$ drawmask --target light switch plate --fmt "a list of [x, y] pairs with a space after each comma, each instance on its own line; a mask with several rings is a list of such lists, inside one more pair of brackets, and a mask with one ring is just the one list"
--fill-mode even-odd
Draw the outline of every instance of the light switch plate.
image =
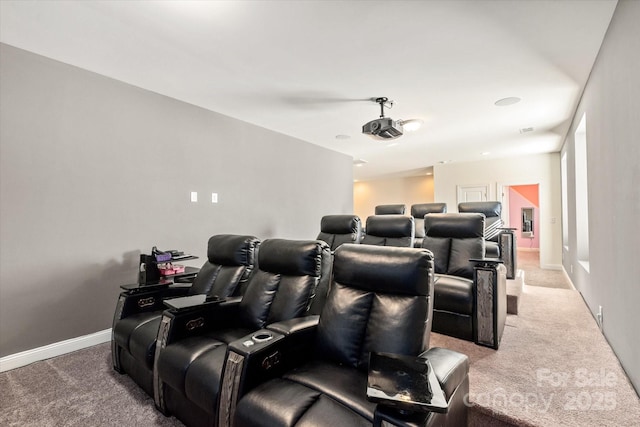
[[191, 202], [197, 202], [198, 200], [198, 193], [194, 191], [193, 190], [190, 194], [190, 198]]
[[218, 203], [218, 193], [212, 193], [211, 202], [214, 203]]

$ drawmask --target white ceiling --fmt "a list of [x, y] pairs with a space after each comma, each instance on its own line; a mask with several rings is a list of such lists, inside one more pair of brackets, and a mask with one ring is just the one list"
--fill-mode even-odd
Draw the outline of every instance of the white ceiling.
[[[459, 162], [558, 151], [616, 6], [616, 0], [374, 1], [4, 1], [0, 1], [0, 40], [5, 43], [292, 136], [369, 161], [362, 167], [354, 167], [354, 179], [369, 179], [387, 175], [417, 173], [443, 160]], [[386, 114], [395, 119], [422, 118], [425, 123], [422, 129], [391, 142], [380, 142], [361, 134], [361, 125], [379, 116], [379, 106], [368, 99], [386, 95], [396, 103]], [[500, 98], [519, 96], [522, 102], [505, 108], [493, 105]], [[534, 127], [534, 131], [520, 135], [520, 128]], [[350, 135], [350, 139], [335, 139], [339, 135]]]

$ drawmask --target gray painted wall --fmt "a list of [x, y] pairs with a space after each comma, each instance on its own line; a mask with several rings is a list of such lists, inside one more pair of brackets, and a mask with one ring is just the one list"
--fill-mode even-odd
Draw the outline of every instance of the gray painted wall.
[[[0, 45], [0, 203], [0, 357], [109, 328], [120, 285], [135, 282], [139, 252], [148, 253], [153, 245], [190, 251], [204, 258], [208, 237], [220, 233], [252, 234], [263, 239], [272, 237], [316, 239], [322, 214], [353, 212], [352, 161], [351, 157], [49, 59], [5, 45]], [[199, 203], [190, 203], [190, 191], [199, 191]], [[211, 192], [219, 193], [219, 204], [211, 204]], [[201, 266], [203, 258], [190, 265]]]
[[[637, 305], [640, 300], [640, 263], [637, 255], [640, 238], [640, 147], [638, 139], [640, 130], [640, 1], [619, 1], [574, 119], [573, 124], [561, 153], [567, 156], [569, 245], [563, 249], [563, 265], [594, 315], [603, 307], [603, 332], [637, 390], [640, 390], [640, 312]], [[589, 215], [589, 272], [577, 262], [575, 218], [582, 214], [576, 211], [575, 197], [574, 133], [584, 113], [586, 114]]]

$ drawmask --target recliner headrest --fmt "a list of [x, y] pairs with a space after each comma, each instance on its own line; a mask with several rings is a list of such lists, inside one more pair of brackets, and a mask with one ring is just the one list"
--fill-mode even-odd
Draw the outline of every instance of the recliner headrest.
[[212, 236], [208, 241], [208, 245], [207, 256], [210, 263], [215, 264], [229, 266], [251, 265], [255, 264], [255, 251], [260, 242], [257, 237], [248, 235], [239, 235], [224, 234]]
[[413, 236], [414, 231], [414, 222], [413, 218], [402, 215], [375, 215], [367, 218], [366, 227], [367, 235], [376, 236], [381, 236], [393, 238], [396, 237], [406, 237]]
[[403, 215], [405, 214], [406, 206], [403, 204], [388, 204], [386, 205], [380, 205], [376, 206], [374, 211], [375, 215], [383, 215], [396, 214]]
[[447, 203], [424, 203], [422, 204], [415, 204], [411, 206], [411, 216], [418, 219], [422, 219], [426, 214], [431, 213], [447, 213]]
[[358, 233], [358, 231], [361, 227], [361, 222], [359, 217], [355, 215], [328, 215], [321, 218], [321, 231], [330, 234], [343, 234]]
[[302, 276], [306, 275], [315, 276], [320, 276], [322, 268], [322, 257], [323, 251], [329, 251], [328, 243], [317, 240], [299, 240], [277, 239], [268, 239], [261, 242], [258, 258], [258, 265], [260, 270], [267, 271], [276, 274], [295, 276]]
[[427, 214], [425, 217], [425, 236], [432, 237], [461, 238], [465, 238], [484, 237], [484, 230], [485, 216], [480, 213], [445, 213], [439, 214]]
[[501, 217], [501, 202], [495, 201], [482, 201], [480, 202], [462, 202], [458, 204], [458, 213], [480, 213], [484, 214], [487, 218], [492, 217]]
[[375, 292], [389, 292], [413, 295], [429, 295], [429, 286], [428, 275], [424, 275], [424, 270], [433, 269], [433, 254], [428, 250], [422, 249], [364, 245], [342, 245], [335, 251], [334, 258], [333, 276], [335, 282], [347, 286]]

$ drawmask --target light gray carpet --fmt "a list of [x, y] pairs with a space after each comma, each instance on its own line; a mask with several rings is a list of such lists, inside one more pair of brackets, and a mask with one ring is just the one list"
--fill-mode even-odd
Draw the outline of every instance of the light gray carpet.
[[564, 272], [560, 270], [541, 269], [539, 266], [539, 252], [533, 251], [517, 251], [517, 268], [524, 271], [524, 283], [530, 286], [534, 286], [552, 288], [569, 289], [573, 289]]
[[164, 427], [183, 426], [176, 419], [165, 417], [155, 409], [153, 402], [128, 376], [118, 374], [114, 372], [111, 365], [109, 344], [101, 344], [96, 346], [6, 372], [0, 374], [0, 426], [22, 426], [45, 427], [74, 426], [81, 427], [114, 426], [160, 426]]
[[432, 333], [431, 346], [446, 347], [465, 353], [470, 357], [470, 401], [473, 406], [470, 418], [470, 426], [594, 426], [631, 427], [640, 425], [640, 401], [614, 354], [604, 338], [578, 292], [574, 290], [557, 289], [524, 285], [519, 315], [509, 315], [500, 347], [497, 351], [443, 335]]

